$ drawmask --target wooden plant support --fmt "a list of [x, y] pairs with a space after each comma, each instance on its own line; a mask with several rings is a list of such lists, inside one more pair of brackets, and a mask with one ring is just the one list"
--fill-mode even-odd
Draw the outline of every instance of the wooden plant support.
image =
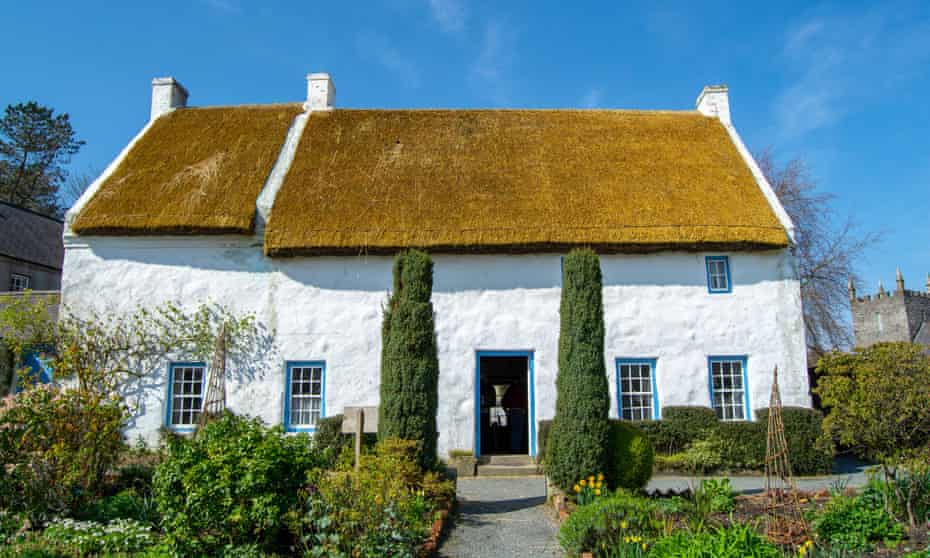
[[198, 429], [202, 428], [210, 421], [222, 415], [226, 408], [226, 391], [225, 387], [226, 369], [226, 324], [223, 322], [218, 333], [212, 362], [208, 372], [208, 381], [203, 408], [198, 423]]

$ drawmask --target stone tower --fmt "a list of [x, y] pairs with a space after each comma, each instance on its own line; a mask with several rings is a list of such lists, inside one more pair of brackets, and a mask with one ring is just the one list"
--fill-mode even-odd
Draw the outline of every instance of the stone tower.
[[926, 292], [906, 290], [900, 268], [896, 275], [896, 284], [894, 292], [887, 292], [880, 281], [877, 294], [858, 297], [851, 279], [848, 286], [856, 347], [866, 347], [878, 342], [908, 341], [921, 343], [930, 347], [930, 273], [927, 277]]

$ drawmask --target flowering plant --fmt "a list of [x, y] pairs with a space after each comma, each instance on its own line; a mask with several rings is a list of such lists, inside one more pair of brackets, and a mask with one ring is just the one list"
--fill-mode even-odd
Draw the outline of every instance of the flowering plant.
[[587, 478], [583, 478], [572, 487], [575, 494], [575, 499], [578, 505], [586, 505], [592, 502], [603, 494], [606, 490], [603, 485], [604, 479], [604, 475], [599, 473], [597, 476], [592, 475]]

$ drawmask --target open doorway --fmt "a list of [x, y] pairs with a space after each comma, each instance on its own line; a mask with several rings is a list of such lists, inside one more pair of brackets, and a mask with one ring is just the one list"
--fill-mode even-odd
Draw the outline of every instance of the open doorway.
[[531, 352], [478, 352], [477, 380], [478, 384], [477, 394], [478, 426], [478, 455], [532, 455], [532, 401], [532, 375]]

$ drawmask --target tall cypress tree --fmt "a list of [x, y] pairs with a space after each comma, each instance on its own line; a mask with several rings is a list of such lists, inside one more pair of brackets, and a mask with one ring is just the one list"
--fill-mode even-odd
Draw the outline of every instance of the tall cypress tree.
[[609, 419], [609, 398], [604, 355], [604, 325], [602, 295], [602, 277], [598, 257], [591, 249], [574, 250], [564, 258], [560, 316], [560, 330], [558, 364], [556, 414], [549, 437], [545, 459], [546, 473], [558, 485], [566, 490], [580, 479], [599, 473], [606, 473], [608, 461]]
[[379, 439], [398, 438], [420, 442], [419, 461], [424, 468], [435, 465], [437, 433], [436, 420], [438, 401], [438, 376], [439, 372], [433, 310], [431, 302], [433, 263], [426, 253], [414, 250], [400, 253], [395, 259], [393, 271], [394, 288], [384, 313], [382, 332], [381, 379], [379, 414]]

